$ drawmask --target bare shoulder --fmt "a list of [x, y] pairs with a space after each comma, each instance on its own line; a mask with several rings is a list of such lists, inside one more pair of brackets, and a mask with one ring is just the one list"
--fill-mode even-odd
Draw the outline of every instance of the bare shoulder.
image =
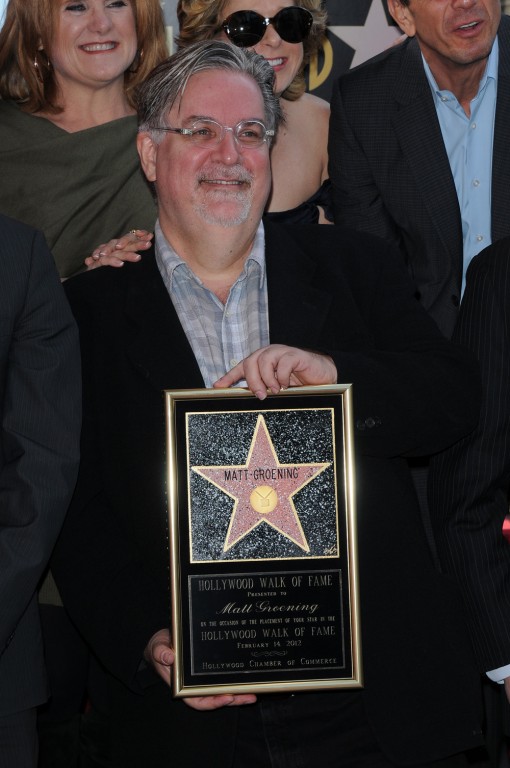
[[296, 109], [294, 120], [298, 120], [305, 135], [309, 149], [316, 157], [321, 169], [320, 179], [322, 183], [328, 176], [328, 137], [329, 131], [330, 109], [328, 102], [312, 94], [306, 93], [299, 99], [291, 104]]
[[319, 143], [326, 149], [327, 145], [327, 139], [329, 127], [330, 107], [326, 101], [311, 94], [306, 93], [297, 100], [293, 102], [285, 101], [283, 103], [284, 114], [290, 132], [294, 135], [300, 134], [309, 138], [311, 134], [322, 137]]
[[315, 123], [318, 121], [327, 125], [330, 117], [330, 106], [328, 102], [310, 93], [304, 93], [297, 101], [289, 103], [289, 107], [299, 113], [301, 119], [305, 119]]

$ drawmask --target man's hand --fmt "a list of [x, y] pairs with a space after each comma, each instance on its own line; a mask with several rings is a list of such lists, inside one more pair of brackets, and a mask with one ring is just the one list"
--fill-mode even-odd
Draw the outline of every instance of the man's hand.
[[333, 360], [328, 356], [283, 345], [274, 344], [260, 349], [253, 353], [212, 385], [217, 388], [227, 388], [242, 380], [246, 380], [248, 386], [255, 395], [262, 401], [266, 398], [268, 389], [274, 394], [291, 386], [333, 384], [337, 382], [337, 371]]
[[175, 655], [170, 643], [170, 635], [169, 630], [162, 629], [154, 634], [147, 645], [144, 651], [144, 657], [147, 662], [152, 665], [156, 672], [164, 681], [169, 687], [171, 684], [171, 668], [175, 659]]
[[[171, 668], [174, 662], [175, 655], [171, 645], [169, 630], [164, 629], [155, 633], [147, 645], [144, 652], [144, 658], [155, 670], [167, 685], [171, 686]], [[220, 695], [192, 697], [184, 698], [184, 702], [189, 706], [197, 710], [211, 710], [227, 706], [237, 706], [245, 704], [253, 704], [256, 700], [256, 696], [252, 694], [241, 694], [237, 695], [225, 694]]]

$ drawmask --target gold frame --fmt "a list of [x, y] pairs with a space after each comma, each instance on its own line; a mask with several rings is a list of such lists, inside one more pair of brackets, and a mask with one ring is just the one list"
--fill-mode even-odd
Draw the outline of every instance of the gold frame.
[[[260, 402], [248, 389], [165, 390], [167, 438], [167, 485], [171, 597], [171, 618], [175, 656], [172, 676], [174, 697], [214, 695], [225, 693], [267, 693], [339, 688], [358, 688], [363, 686], [361, 652], [352, 401], [352, 384], [289, 388]], [[294, 554], [275, 557], [270, 555], [233, 556], [234, 544], [220, 555], [194, 557], [192, 508], [196, 499], [191, 490], [193, 473], [202, 476], [202, 482], [213, 483], [223, 497], [233, 496], [213, 479], [203, 477], [206, 470], [225, 470], [225, 477], [231, 477], [234, 465], [191, 466], [189, 424], [198, 417], [245, 420], [257, 416], [257, 425], [268, 419], [296, 419], [314, 417], [323, 411], [331, 413], [331, 437], [333, 461], [324, 463], [278, 463], [278, 467], [306, 468], [311, 477], [284, 501], [294, 509], [296, 519], [301, 519], [294, 507], [293, 495], [317, 478], [327, 463], [332, 469], [337, 543], [336, 551], [327, 549], [313, 553], [303, 543], [284, 532], [282, 539]], [[273, 622], [288, 622], [289, 628], [263, 629], [265, 639], [270, 631], [285, 638], [286, 632], [302, 630], [293, 622], [318, 621], [315, 632], [334, 633], [340, 628], [343, 666], [336, 658], [311, 658], [312, 669], [302, 669], [309, 660], [301, 658], [301, 667], [279, 667], [284, 661], [260, 662], [261, 667], [237, 669], [235, 662], [226, 671], [218, 664], [202, 663], [202, 671], [196, 671], [194, 662], [199, 632], [196, 605], [201, 601], [196, 591], [205, 586], [212, 589], [244, 579], [248, 583], [269, 578], [286, 586], [286, 580], [302, 585], [300, 573], [307, 577], [309, 586], [316, 578], [338, 590], [340, 616], [308, 618], [305, 609], [317, 608], [320, 603], [278, 606], [269, 600], [259, 601], [264, 610], [281, 610], [284, 618], [267, 620]], [[202, 631], [202, 637], [221, 640], [234, 632], [226, 630]], [[272, 650], [259, 653], [286, 655], [301, 651], [273, 649], [281, 641], [273, 641]], [[337, 662], [317, 674], [313, 662]], [[258, 636], [262, 619], [242, 622], [258, 625], [250, 632]], [[286, 608], [305, 611], [301, 617], [287, 615]], [[243, 611], [233, 601], [221, 610]], [[336, 640], [326, 639], [314, 643], [335, 647]], [[237, 500], [229, 514], [229, 531], [235, 514]], [[242, 536], [244, 543], [257, 527], [257, 523]], [[240, 657], [255, 656], [256, 651], [240, 651]], [[257, 442], [258, 426], [253, 431], [251, 447]], [[232, 616], [232, 621], [220, 623], [238, 626], [241, 622]], [[303, 626], [303, 632], [315, 634], [313, 627]], [[341, 462], [336, 455], [336, 443], [341, 447]], [[247, 637], [247, 630], [240, 629], [236, 636]], [[301, 586], [295, 588], [294, 594], [301, 596]], [[216, 595], [207, 593], [208, 604]], [[338, 494], [338, 484], [341, 479], [342, 493]]]

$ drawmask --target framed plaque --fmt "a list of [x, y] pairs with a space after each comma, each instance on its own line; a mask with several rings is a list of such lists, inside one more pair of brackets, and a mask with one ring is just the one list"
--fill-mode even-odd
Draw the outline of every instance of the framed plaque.
[[290, 388], [261, 402], [249, 390], [239, 388], [166, 391], [167, 451], [172, 633], [176, 657], [173, 672], [173, 692], [176, 697], [225, 693], [263, 693], [362, 686], [351, 393], [350, 384]]

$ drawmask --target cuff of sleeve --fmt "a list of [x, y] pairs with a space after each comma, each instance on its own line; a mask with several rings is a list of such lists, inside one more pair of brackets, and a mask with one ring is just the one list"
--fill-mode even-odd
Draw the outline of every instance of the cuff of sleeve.
[[491, 670], [486, 672], [487, 676], [494, 682], [499, 684], [503, 684], [505, 678], [510, 677], [510, 664], [509, 664], [493, 670]]

